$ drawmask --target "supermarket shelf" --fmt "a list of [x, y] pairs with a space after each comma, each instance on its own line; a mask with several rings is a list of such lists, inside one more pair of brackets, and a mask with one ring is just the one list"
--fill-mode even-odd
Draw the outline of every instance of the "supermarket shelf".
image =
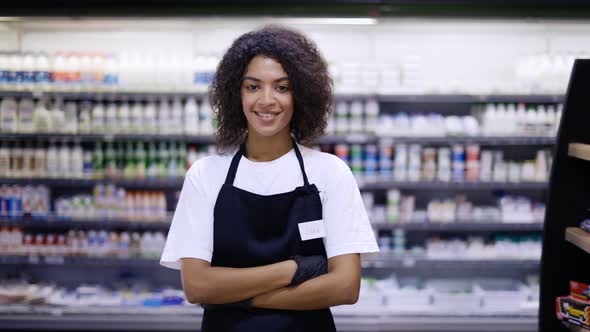
[[488, 222], [468, 221], [461, 221], [459, 222], [442, 223], [432, 222], [422, 222], [424, 223], [412, 222], [406, 223], [400, 222], [396, 223], [382, 222], [378, 222], [372, 223], [373, 228], [383, 230], [391, 229], [389, 230], [401, 229], [407, 231], [438, 232], [488, 232], [501, 231], [514, 232], [518, 231], [531, 232], [539, 232], [543, 230], [543, 221], [520, 223]]
[[156, 230], [167, 231], [170, 226], [171, 219], [156, 221], [127, 221], [120, 219], [69, 219], [59, 218], [55, 216], [51, 216], [44, 218], [32, 219], [28, 217], [18, 217], [14, 218], [6, 217], [0, 217], [0, 228], [5, 226], [12, 227], [16, 226], [28, 230], [51, 230], [84, 229], [102, 229], [109, 230], [114, 229], [137, 230]]
[[577, 158], [585, 160], [590, 161], [590, 145], [588, 144], [576, 143], [570, 143], [568, 146], [568, 155]]
[[584, 230], [580, 228], [576, 227], [567, 227], [565, 237], [567, 241], [580, 248], [590, 254], [590, 234]]
[[[24, 90], [6, 89], [0, 90], [0, 97], [39, 97], [43, 95], [51, 97], [61, 97], [65, 99], [86, 99], [115, 100], [126, 99], [128, 100], [158, 98], [162, 96], [169, 97], [178, 97], [185, 98], [191, 96], [201, 99], [207, 96], [205, 92], [194, 90], [178, 89], [174, 90], [159, 88], [146, 90], [128, 89], [121, 87], [116, 87], [72, 89], [66, 89], [55, 87], [45, 89]], [[503, 102], [550, 103], [563, 102], [564, 95], [542, 94], [529, 94], [525, 95], [519, 94], [490, 94], [482, 95], [460, 94], [385, 94], [363, 93], [336, 93], [335, 98], [341, 100], [370, 99], [376, 98], [379, 102], [390, 102], [409, 103], [414, 102], [437, 103], [470, 103]]]
[[47, 266], [58, 265], [56, 266], [81, 267], [85, 268], [92, 267], [102, 268], [107, 267], [123, 267], [127, 268], [152, 267], [157, 267], [159, 264], [158, 260], [152, 259], [132, 258], [134, 259], [112, 258], [76, 257], [47, 256], [28, 256], [4, 255], [0, 257], [0, 265], [24, 265]]
[[429, 182], [423, 181], [418, 181], [414, 182], [410, 181], [392, 181], [370, 182], [360, 180], [359, 183], [359, 187], [363, 190], [385, 190], [393, 188], [411, 190], [497, 190], [543, 190], [547, 189], [547, 182], [447, 182], [433, 181]]
[[90, 179], [74, 179], [52, 178], [0, 178], [0, 184], [12, 184], [25, 185], [29, 184], [38, 185], [46, 185], [52, 187], [72, 187], [77, 188], [92, 187], [100, 183], [107, 184], [113, 184], [121, 187], [130, 188], [160, 190], [172, 190], [176, 189], [180, 190], [183, 182], [183, 178], [168, 178], [146, 179], [104, 179], [100, 180]]
[[19, 90], [4, 89], [0, 90], [0, 97], [15, 97], [22, 98], [27, 97], [34, 98], [38, 98], [42, 96], [55, 97], [72, 100], [101, 100], [105, 101], [116, 100], [126, 100], [130, 101], [137, 100], [156, 99], [162, 97], [174, 98], [175, 97], [186, 98], [192, 96], [201, 99], [207, 96], [207, 93], [194, 90], [173, 90], [161, 88], [161, 89], [140, 90], [132, 89], [127, 89], [119, 87], [109, 87], [90, 89], [91, 88], [69, 89], [63, 89], [56, 87], [52, 87], [47, 89]]
[[423, 94], [401, 95], [382, 95], [377, 95], [378, 101], [383, 102], [412, 103], [412, 102], [431, 103], [478, 103], [499, 102], [514, 103], [518, 102], [531, 103], [552, 103], [563, 102], [565, 96], [561, 95], [552, 95], [540, 94], [536, 95], [532, 94], [523, 95], [517, 94], [501, 94], [481, 95], [459, 94]]
[[[41, 330], [107, 330], [128, 331], [132, 330], [157, 331], [199, 331], [202, 319], [202, 313], [196, 309], [194, 314], [172, 314], [164, 312], [147, 314], [143, 313], [130, 314], [120, 309], [120, 311], [106, 314], [67, 314], [54, 310], [46, 314], [0, 314], [0, 329], [5, 330], [30, 329]], [[340, 315], [335, 313], [334, 318], [338, 331], [375, 332], [400, 332], [404, 331], [421, 332], [448, 331], [477, 332], [499, 332], [503, 331], [518, 332], [532, 332], [537, 330], [537, 316], [462, 316], [454, 317], [446, 315], [434, 316], [427, 314], [418, 316], [402, 315]]]
[[[458, 137], [460, 136], [450, 137], [441, 136], [433, 137], [398, 137], [378, 136], [366, 134], [347, 134], [345, 135], [326, 135], [318, 140], [318, 144], [338, 144], [342, 143], [355, 144], [376, 144], [380, 141], [388, 141], [392, 143], [407, 143], [437, 145], [466, 144], [479, 144], [487, 146], [513, 146], [536, 145], [555, 145], [555, 138], [548, 136], [518, 136], [496, 137], [489, 136]], [[146, 134], [74, 134], [52, 133], [0, 133], [0, 139], [10, 141], [16, 140], [21, 141], [49, 141], [53, 140], [57, 142], [66, 141], [91, 142], [104, 141], [142, 141], [146, 142], [169, 141], [185, 142], [195, 144], [212, 144], [216, 142], [212, 135], [168, 135]]]
[[[539, 268], [539, 261], [530, 259], [481, 259], [477, 260], [455, 259], [429, 259], [422, 255], [397, 255], [386, 253], [379, 254], [371, 254], [363, 256], [362, 264], [364, 268], [409, 269], [427, 269], [431, 271], [439, 269], [445, 270], [452, 269], [481, 269], [485, 270], [504, 269], [511, 269], [516, 270], [524, 269], [526, 270]], [[159, 263], [158, 260], [135, 258], [131, 259], [109, 258], [79, 257], [44, 256], [30, 256], [2, 255], [0, 258], [0, 265], [56, 265], [74, 267], [157, 267]]]
[[[0, 227], [21, 227], [25, 229], [46, 230], [81, 229], [103, 229], [107, 230], [114, 229], [139, 230], [159, 230], [164, 231], [168, 230], [170, 226], [171, 218], [165, 220], [153, 221], [137, 221], [117, 219], [72, 219], [60, 218], [56, 216], [48, 216], [50, 217], [33, 219], [29, 217], [0, 217]], [[518, 231], [526, 231], [537, 232], [543, 230], [543, 221], [515, 223], [470, 221], [450, 222], [446, 223], [432, 222], [399, 222], [393, 223], [382, 221], [370, 223], [374, 229], [387, 230], [401, 229], [408, 231], [433, 232], [474, 232], [507, 231], [511, 232]]]
[[[371, 182], [359, 179], [358, 183], [361, 190], [385, 190], [393, 188], [412, 190], [543, 190], [547, 188], [547, 182], [462, 182], [418, 181], [414, 182], [410, 181], [391, 181]], [[168, 190], [181, 189], [183, 181], [182, 178], [133, 179], [104, 179], [100, 180], [88, 179], [35, 178], [0, 178], [0, 184], [14, 184], [25, 185], [29, 184], [40, 185], [45, 185], [55, 187], [92, 187], [97, 184], [102, 183], [112, 184], [126, 188], [132, 188]]]
[[426, 269], [431, 271], [436, 270], [488, 270], [509, 269], [524, 270], [537, 269], [540, 265], [540, 261], [532, 259], [430, 259], [423, 255], [400, 255], [389, 253], [381, 253], [376, 255], [374, 254], [364, 255], [362, 262], [364, 268], [410, 269], [418, 269], [416, 270]]
[[0, 140], [45, 141], [49, 141], [54, 140], [55, 142], [68, 141], [86, 142], [109, 141], [140, 141], [147, 142], [170, 141], [183, 142], [197, 144], [211, 144], [215, 142], [213, 135], [167, 135], [145, 134], [74, 134], [52, 133], [5, 133], [0, 135]]
[[437, 136], [435, 137], [380, 137], [379, 140], [388, 140], [394, 143], [410, 143], [417, 144], [438, 145], [467, 144], [478, 144], [486, 146], [515, 146], [538, 145], [550, 146], [555, 144], [555, 137], [549, 136], [467, 136], [453, 136], [449, 137], [445, 136]]

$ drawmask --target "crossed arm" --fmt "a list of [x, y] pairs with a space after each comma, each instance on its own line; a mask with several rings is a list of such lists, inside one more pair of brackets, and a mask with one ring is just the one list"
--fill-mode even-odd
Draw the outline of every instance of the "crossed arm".
[[295, 287], [288, 287], [297, 267], [296, 263], [290, 260], [258, 267], [246, 268], [211, 267], [209, 262], [193, 258], [183, 258], [181, 272], [183, 288], [188, 301], [192, 303], [220, 304], [236, 302], [252, 298], [251, 304], [255, 307], [272, 309], [295, 310], [308, 310], [319, 309], [342, 304], [353, 304], [357, 302], [360, 286], [360, 254], [347, 254], [333, 257], [328, 260], [328, 273], [307, 281]]

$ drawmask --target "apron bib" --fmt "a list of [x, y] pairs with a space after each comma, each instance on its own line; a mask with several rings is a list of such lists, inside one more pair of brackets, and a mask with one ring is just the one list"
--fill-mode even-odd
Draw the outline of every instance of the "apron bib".
[[[322, 219], [322, 206], [317, 186], [309, 184], [301, 154], [295, 141], [294, 148], [300, 167], [304, 181], [303, 185], [289, 192], [272, 195], [258, 195], [233, 186], [239, 162], [245, 151], [244, 143], [233, 157], [225, 182], [218, 195], [214, 210], [214, 245], [211, 266], [232, 267], [239, 268], [254, 267], [271, 264], [286, 260], [295, 255], [326, 255], [322, 238], [301, 241], [298, 224]], [[255, 308], [247, 310], [232, 308], [211, 310], [205, 309], [202, 324], [202, 332], [234, 332], [259, 331], [272, 332], [336, 331], [330, 308], [316, 310], [297, 311], [285, 310], [259, 309]]]

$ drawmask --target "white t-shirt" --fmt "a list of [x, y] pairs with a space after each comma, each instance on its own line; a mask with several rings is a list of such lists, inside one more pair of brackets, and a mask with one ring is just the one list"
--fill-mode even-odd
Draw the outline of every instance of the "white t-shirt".
[[[299, 145], [309, 182], [316, 185], [320, 193], [326, 234], [324, 244], [328, 258], [348, 253], [366, 253], [379, 251], [357, 184], [348, 166], [340, 159], [334, 155], [317, 151]], [[219, 192], [226, 178], [231, 161], [236, 151], [230, 153], [205, 157], [195, 162], [187, 173], [160, 262], [163, 266], [180, 270], [180, 258], [198, 258], [211, 262], [213, 251], [213, 210]], [[234, 186], [259, 195], [269, 195], [293, 191], [297, 187], [303, 185], [303, 178], [294, 149], [275, 160], [267, 162], [254, 162], [242, 156], [237, 171]]]

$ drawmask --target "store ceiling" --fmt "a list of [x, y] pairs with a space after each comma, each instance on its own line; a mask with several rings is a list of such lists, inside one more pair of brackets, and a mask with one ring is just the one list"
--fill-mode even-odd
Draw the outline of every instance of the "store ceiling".
[[33, 17], [38, 16], [80, 17], [130, 16], [134, 17], [191, 16], [216, 15], [231, 16], [271, 15], [276, 16], [367, 16], [372, 17], [395, 16], [431, 16], [454, 17], [532, 17], [555, 18], [590, 18], [590, 1], [586, 0], [419, 0], [285, 0], [281, 1], [267, 0], [143, 0], [65, 0], [57, 1], [22, 0], [18, 1], [1, 1], [0, 6], [1, 16]]

